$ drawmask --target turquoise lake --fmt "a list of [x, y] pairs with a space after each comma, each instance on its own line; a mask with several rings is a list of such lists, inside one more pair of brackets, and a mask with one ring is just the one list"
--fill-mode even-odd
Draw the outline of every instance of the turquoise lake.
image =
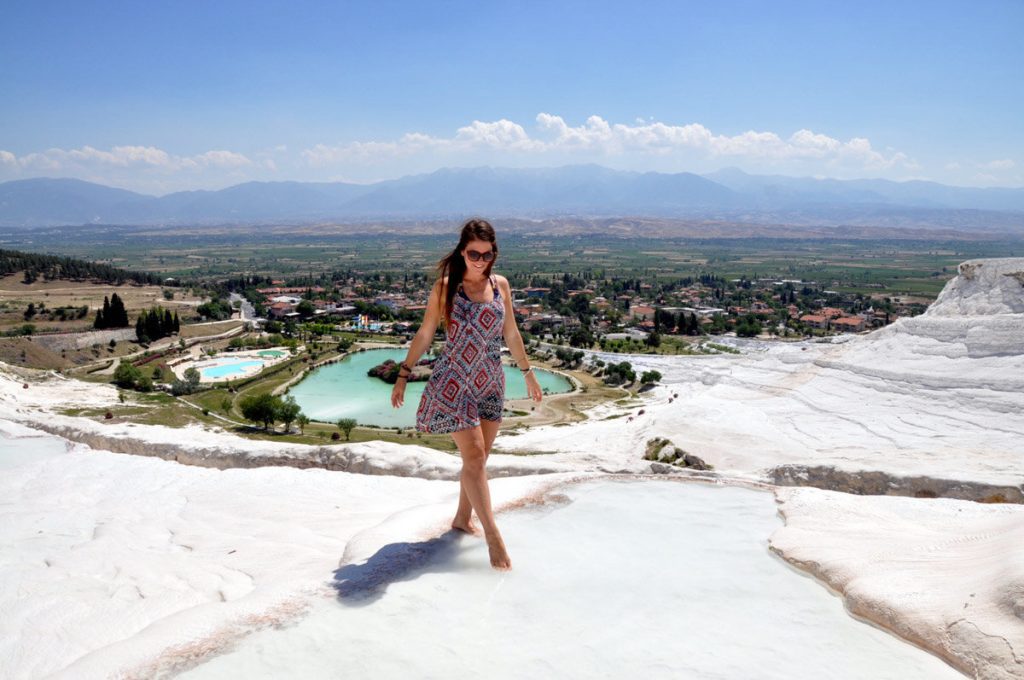
[[[379, 379], [367, 376], [368, 370], [388, 359], [403, 361], [408, 353], [406, 349], [376, 349], [351, 354], [339, 362], [318, 368], [289, 390], [308, 417], [315, 420], [333, 422], [341, 418], [354, 418], [359, 424], [386, 427], [414, 427], [415, 415], [426, 382], [412, 382], [407, 387], [403, 406], [396, 410], [389, 404], [393, 386]], [[535, 369], [538, 381], [548, 395], [572, 391], [570, 380], [553, 372]], [[506, 382], [506, 399], [520, 399], [526, 397], [525, 381], [516, 367], [504, 366]]]

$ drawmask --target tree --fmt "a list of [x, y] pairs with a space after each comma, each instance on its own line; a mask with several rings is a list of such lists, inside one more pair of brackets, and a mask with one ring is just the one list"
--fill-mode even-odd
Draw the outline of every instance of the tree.
[[297, 305], [296, 310], [300, 315], [301, 317], [306, 318], [312, 316], [316, 309], [312, 302], [308, 300], [303, 300]]
[[557, 347], [555, 350], [555, 356], [563, 363], [565, 367], [571, 367], [580, 364], [586, 353], [581, 350], [574, 350], [567, 347]]
[[662, 376], [659, 371], [653, 370], [649, 370], [643, 372], [640, 379], [641, 384], [650, 384], [655, 383], [661, 380]]
[[97, 311], [94, 327], [98, 329], [126, 327], [130, 325], [125, 307], [120, 297], [115, 293], [109, 298], [105, 295], [102, 309]]
[[756, 337], [762, 330], [760, 321], [752, 314], [748, 314], [745, 318], [738, 323], [736, 327], [736, 334], [740, 337]]
[[190, 394], [195, 391], [190, 383], [186, 381], [178, 379], [174, 379], [171, 383], [171, 394], [175, 396], [180, 396]]
[[356, 420], [351, 418], [342, 418], [337, 421], [336, 426], [346, 435], [346, 441], [350, 441], [350, 434], [356, 425]]
[[239, 409], [245, 419], [263, 424], [265, 430], [269, 430], [271, 425], [277, 420], [281, 402], [280, 398], [269, 393], [268, 392], [244, 396], [239, 403]]
[[201, 373], [194, 367], [190, 367], [184, 371], [183, 376], [185, 380], [193, 390], [198, 387], [201, 380]]
[[573, 331], [569, 338], [569, 344], [573, 347], [581, 347], [589, 349], [593, 345], [594, 339], [589, 327], [582, 326]]
[[296, 418], [296, 422], [300, 429], [300, 433], [304, 434], [304, 427], [309, 424], [310, 418], [300, 411]]
[[277, 415], [277, 420], [281, 420], [284, 424], [284, 428], [286, 433], [290, 430], [291, 423], [294, 422], [301, 413], [301, 408], [296, 402], [294, 396], [288, 394], [280, 404]]
[[224, 396], [220, 403], [220, 409], [226, 416], [230, 414], [231, 409], [233, 402], [230, 396]]
[[609, 363], [605, 368], [605, 382], [609, 384], [615, 385], [635, 380], [636, 376], [635, 372], [629, 362], [624, 361], [619, 363]]
[[176, 331], [176, 313], [172, 316], [171, 312], [156, 305], [149, 310], [143, 310], [137, 318], [135, 326], [137, 338], [142, 342], [159, 339], [170, 335]]
[[115, 370], [113, 377], [114, 383], [121, 387], [128, 388], [134, 388], [139, 380], [142, 376], [141, 371], [129, 361], [122, 359]]
[[126, 309], [122, 300], [116, 292], [111, 295], [110, 310], [110, 315], [108, 322], [110, 327], [125, 327], [129, 326], [129, 321]]
[[230, 319], [234, 311], [232, 306], [227, 300], [217, 299], [212, 299], [211, 301], [200, 305], [196, 308], [196, 312], [202, 316], [214, 320], [221, 320]]
[[172, 383], [171, 388], [171, 393], [175, 396], [180, 396], [186, 394], [190, 394], [194, 392], [198, 389], [201, 376], [198, 370], [193, 367], [189, 367], [184, 373], [184, 380], [175, 379]]
[[590, 306], [590, 301], [589, 297], [583, 294], [577, 294], [572, 299], [570, 306], [571, 310], [579, 316], [586, 316], [589, 314]]

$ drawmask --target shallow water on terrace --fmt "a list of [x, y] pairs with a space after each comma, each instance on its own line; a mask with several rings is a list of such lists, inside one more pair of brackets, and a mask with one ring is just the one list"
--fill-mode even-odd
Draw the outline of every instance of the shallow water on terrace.
[[[403, 361], [408, 353], [403, 349], [375, 349], [351, 354], [339, 362], [320, 367], [289, 390], [306, 415], [317, 420], [332, 422], [340, 418], [354, 418], [361, 424], [389, 427], [412, 427], [415, 423], [415, 416], [426, 381], [408, 383], [402, 408], [394, 409], [389, 402], [393, 386], [379, 379], [367, 376], [367, 371], [388, 359]], [[539, 384], [550, 393], [568, 392], [573, 388], [565, 377], [548, 371], [535, 369]], [[525, 383], [518, 369], [504, 365], [506, 384], [506, 399], [526, 398]]]
[[46, 435], [40, 436], [13, 436], [0, 431], [0, 470], [10, 469], [24, 464], [42, 460], [67, 453], [67, 441], [58, 437]]
[[513, 572], [492, 571], [483, 540], [451, 533], [432, 541], [387, 546], [365, 564], [343, 567], [333, 582], [338, 595], [316, 603], [304, 618], [286, 628], [261, 630], [245, 638], [231, 651], [181, 675], [186, 678], [448, 678], [475, 675], [491, 678], [726, 678], [935, 679], [964, 677], [937, 658], [847, 614], [839, 598], [768, 551], [767, 538], [780, 524], [772, 494], [749, 489], [688, 483], [597, 480], [562, 488], [572, 503], [504, 512], [497, 517], [513, 560]]

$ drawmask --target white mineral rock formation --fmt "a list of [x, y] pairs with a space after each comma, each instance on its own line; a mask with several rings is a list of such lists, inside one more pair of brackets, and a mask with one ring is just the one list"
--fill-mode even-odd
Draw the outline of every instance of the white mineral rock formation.
[[[449, 521], [457, 496], [458, 457], [419, 447], [376, 442], [321, 446], [255, 441], [203, 427], [172, 428], [78, 418], [58, 413], [67, 406], [103, 407], [119, 403], [115, 388], [0, 366], [0, 435], [18, 452], [0, 460], [0, 555], [0, 656], [4, 677], [102, 677], [134, 667], [141, 678], [155, 658], [173, 664], [208, 654], [258, 626], [295, 617], [309, 588], [321, 588], [325, 571], [366, 558], [391, 541], [410, 540]], [[927, 313], [863, 336], [846, 336], [827, 342], [772, 343], [731, 340], [743, 354], [700, 357], [632, 356], [634, 368], [660, 370], [664, 383], [629, 405], [609, 404], [592, 410], [586, 423], [501, 434], [488, 464], [495, 505], [514, 503], [574, 476], [608, 472], [653, 472], [644, 454], [648, 440], [659, 436], [716, 468], [699, 474], [665, 464], [664, 474], [829, 486], [867, 493], [1015, 500], [1024, 488], [1024, 259], [966, 261]], [[787, 524], [772, 535], [771, 549], [841, 592], [852, 612], [896, 632], [978, 678], [1024, 678], [1024, 519], [1019, 505], [973, 503], [960, 500], [859, 495], [785, 486], [776, 492]], [[75, 442], [39, 438], [41, 430]], [[499, 451], [544, 454], [514, 457]]]
[[805, 569], [843, 595], [849, 610], [933, 652], [978, 680], [1005, 680], [1024, 677], [1024, 505], [988, 505], [965, 501], [887, 497], [862, 497], [811, 488], [777, 490], [786, 525], [772, 533], [770, 547], [796, 566]]

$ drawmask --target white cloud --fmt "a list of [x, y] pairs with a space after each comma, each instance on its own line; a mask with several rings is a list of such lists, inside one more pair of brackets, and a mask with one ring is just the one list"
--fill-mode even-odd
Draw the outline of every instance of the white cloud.
[[434, 145], [431, 137], [416, 133], [404, 135], [398, 142], [354, 142], [349, 144], [332, 147], [324, 144], [318, 144], [313, 147], [302, 152], [302, 156], [311, 166], [318, 167], [331, 165], [353, 160], [361, 162], [371, 161], [386, 157], [396, 157], [414, 154]]
[[74, 177], [144, 191], [219, 187], [256, 179], [324, 180], [343, 176], [347, 181], [368, 182], [460, 165], [552, 166], [567, 163], [594, 162], [618, 169], [667, 172], [707, 172], [734, 164], [749, 172], [845, 178], [880, 177], [902, 180], [914, 176], [953, 183], [1022, 185], [1021, 162], [1005, 158], [986, 161], [950, 159], [924, 171], [906, 154], [893, 148], [877, 148], [864, 136], [841, 139], [820, 131], [803, 128], [792, 131], [751, 130], [720, 133], [700, 123], [674, 124], [642, 116], [619, 124], [593, 114], [574, 125], [554, 113], [542, 112], [525, 125], [509, 119], [473, 120], [444, 136], [414, 131], [389, 139], [363, 139], [335, 145], [319, 144], [304, 149], [272, 144], [245, 154], [227, 149], [215, 149], [192, 155], [180, 155], [153, 146], [125, 145], [103, 149], [87, 146], [71, 149], [51, 149], [21, 155], [0, 149], [0, 181], [33, 176]]
[[980, 164], [980, 167], [991, 170], [1009, 170], [1015, 168], [1016, 164], [1013, 160], [1007, 159], [1003, 159], [999, 160], [995, 160]]
[[611, 127], [608, 123], [598, 116], [590, 116], [580, 127], [570, 127], [561, 117], [542, 112], [535, 118], [540, 130], [552, 134], [553, 138], [541, 146], [542, 150], [563, 149], [592, 150], [602, 150], [608, 152], [618, 151], [621, 140], [617, 139]]
[[52, 148], [19, 156], [7, 151], [0, 150], [0, 181], [25, 177], [50, 176], [71, 177], [144, 191], [160, 191], [187, 188], [207, 188], [214, 184], [226, 185], [252, 179], [251, 171], [266, 173], [276, 169], [272, 161], [255, 163], [244, 154], [224, 149], [216, 149], [189, 156], [175, 155], [157, 147], [125, 145], [103, 150], [86, 145], [75, 149]]
[[146, 146], [117, 146], [105, 151], [87, 145], [80, 148], [68, 150], [55, 148], [18, 157], [8, 152], [0, 152], [0, 162], [6, 165], [13, 165], [25, 171], [72, 171], [76, 169], [108, 167], [113, 168], [138, 168], [161, 169], [170, 171], [211, 167], [234, 168], [250, 165], [251, 161], [242, 154], [225, 150], [213, 150], [192, 156], [176, 156], [156, 147]]
[[852, 138], [846, 142], [802, 128], [785, 139], [775, 132], [750, 130], [736, 135], [717, 135], [701, 124], [673, 125], [651, 120], [636, 119], [634, 124], [613, 124], [596, 115], [589, 116], [580, 126], [571, 126], [560, 116], [542, 112], [536, 116], [536, 135], [532, 136], [522, 125], [506, 119], [489, 122], [475, 120], [469, 125], [459, 128], [452, 138], [436, 137], [420, 133], [408, 133], [393, 141], [360, 141], [334, 146], [319, 144], [301, 153], [311, 166], [326, 166], [356, 159], [380, 161], [430, 152], [448, 154], [478, 152], [531, 154], [538, 158], [554, 155], [566, 155], [603, 157], [628, 155], [666, 158], [674, 155], [705, 159], [728, 158], [775, 162], [815, 161], [827, 167], [842, 165], [878, 170], [897, 166], [916, 167], [905, 154], [898, 152], [881, 153], [866, 138]]
[[471, 148], [478, 147], [517, 151], [525, 151], [542, 150], [542, 145], [530, 139], [528, 134], [523, 127], [509, 120], [502, 119], [494, 122], [483, 122], [474, 120], [470, 125], [458, 129], [454, 139], [449, 141], [433, 140], [431, 143]]
[[252, 161], [245, 156], [241, 154], [225, 150], [213, 150], [182, 160], [195, 162], [197, 165], [230, 168], [252, 165]]
[[948, 173], [937, 180], [967, 186], [990, 187], [1019, 187], [1024, 186], [1024, 175], [1021, 171], [1021, 164], [1014, 160], [1007, 158], [985, 161], [965, 159], [947, 162], [942, 168]]

